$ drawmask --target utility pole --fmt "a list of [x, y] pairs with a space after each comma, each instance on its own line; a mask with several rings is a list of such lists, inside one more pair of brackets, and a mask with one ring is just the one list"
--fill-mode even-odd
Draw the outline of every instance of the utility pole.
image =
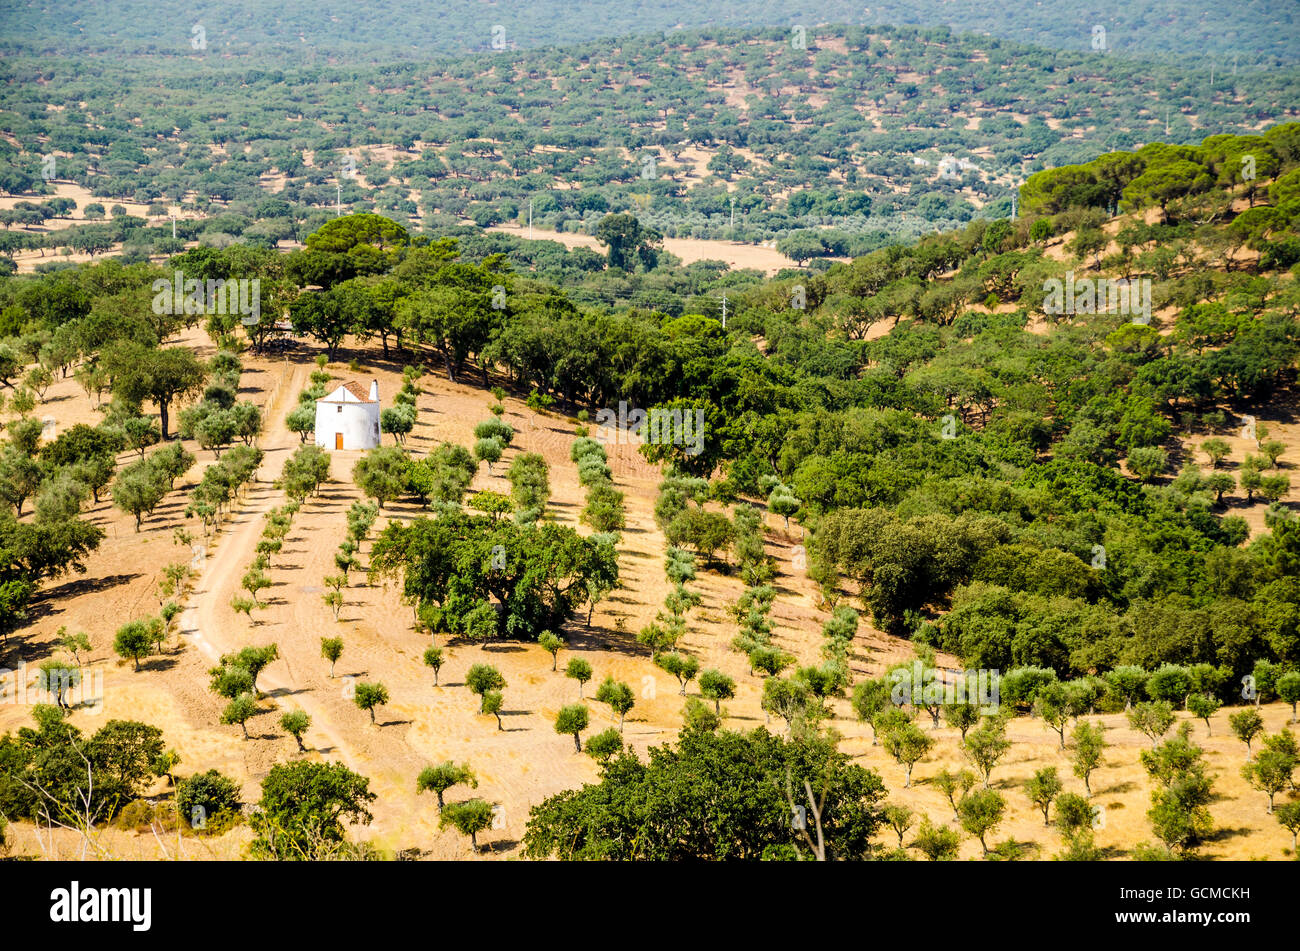
[[1014, 221], [1017, 219], [1018, 195], [1018, 190], [1013, 191], [1011, 213], [1011, 220]]
[[171, 215], [172, 235], [172, 239], [175, 240], [176, 238], [176, 219], [174, 214]]
[[336, 180], [336, 217], [341, 216], [341, 182]]
[[735, 202], [735, 197], [733, 194], [730, 198], [730, 205], [731, 209], [730, 214], [730, 228], [734, 231]]
[[529, 239], [533, 240], [533, 200], [530, 199], [529, 204]]
[[727, 305], [728, 301], [725, 291], [722, 298], [722, 326], [725, 331], [727, 316]]

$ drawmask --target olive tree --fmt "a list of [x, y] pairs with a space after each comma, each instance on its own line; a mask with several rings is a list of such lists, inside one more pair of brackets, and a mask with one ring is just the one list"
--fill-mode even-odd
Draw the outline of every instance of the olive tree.
[[305, 752], [305, 747], [303, 743], [303, 736], [311, 723], [310, 715], [301, 710], [285, 712], [280, 721], [281, 728], [295, 739], [299, 752]]
[[508, 685], [502, 674], [492, 665], [477, 663], [472, 665], [466, 675], [465, 683], [472, 693], [480, 697], [480, 713], [485, 713], [484, 699], [488, 692], [502, 690]]
[[983, 776], [983, 787], [989, 789], [991, 773], [998, 763], [1010, 748], [1011, 744], [1005, 735], [1006, 723], [1005, 719], [999, 716], [987, 717], [983, 724], [967, 736], [962, 751]]
[[434, 684], [438, 687], [438, 678], [440, 669], [444, 662], [443, 649], [435, 647], [429, 647], [424, 651], [423, 658], [424, 664], [432, 669], [434, 673]]
[[1043, 813], [1045, 826], [1049, 825], [1049, 810], [1052, 803], [1063, 790], [1063, 784], [1058, 775], [1056, 767], [1050, 766], [1037, 770], [1034, 774], [1026, 783], [1025, 787], [1027, 796]]
[[1093, 771], [1100, 766], [1106, 743], [1104, 736], [1104, 728], [1102, 724], [1091, 725], [1085, 722], [1079, 724], [1071, 734], [1072, 744], [1070, 757], [1075, 775], [1084, 781], [1086, 790], [1091, 796], [1090, 777]]
[[958, 813], [962, 827], [969, 833], [977, 837], [986, 856], [990, 853], [986, 843], [986, 836], [1000, 824], [1005, 814], [1006, 805], [1004, 797], [994, 789], [981, 789], [968, 794], [958, 804]]
[[321, 639], [321, 649], [322, 657], [330, 663], [329, 677], [333, 679], [336, 662], [340, 659], [344, 646], [341, 638], [331, 638], [327, 637]]
[[220, 717], [220, 721], [223, 725], [236, 724], [240, 725], [245, 739], [249, 739], [246, 722], [258, 713], [257, 705], [251, 694], [245, 693], [233, 699], [223, 711]]
[[574, 739], [576, 752], [581, 752], [581, 731], [586, 729], [589, 723], [589, 709], [583, 704], [565, 705], [558, 713], [555, 725], [556, 732], [563, 735], [572, 735]]
[[592, 678], [592, 667], [586, 660], [579, 658], [571, 658], [567, 665], [565, 675], [578, 681], [580, 700], [583, 695], [583, 686]]
[[1253, 708], [1247, 708], [1229, 716], [1229, 723], [1235, 736], [1247, 746], [1248, 758], [1251, 754], [1252, 741], [1264, 730], [1263, 721], [1259, 713]]
[[454, 827], [462, 834], [470, 837], [472, 851], [477, 854], [479, 850], [477, 842], [477, 834], [491, 827], [494, 815], [494, 805], [485, 800], [476, 798], [464, 802], [452, 803], [442, 810], [439, 819], [439, 828]]
[[356, 685], [353, 699], [358, 708], [365, 710], [369, 713], [372, 725], [376, 725], [375, 708], [389, 702], [389, 694], [387, 689], [383, 684], [376, 682], [361, 682]]
[[934, 744], [933, 738], [924, 732], [913, 723], [909, 722], [883, 735], [883, 747], [905, 770], [904, 788], [910, 788], [912, 771], [915, 764], [927, 754]]
[[699, 673], [698, 681], [702, 695], [715, 703], [715, 713], [720, 715], [720, 705], [722, 701], [735, 697], [735, 683], [732, 678], [718, 670], [710, 669]]
[[623, 731], [624, 720], [626, 715], [635, 705], [635, 697], [631, 688], [625, 683], [615, 681], [611, 675], [601, 684], [595, 696], [596, 701], [608, 704], [613, 712], [620, 716], [619, 731]]
[[444, 808], [444, 795], [447, 790], [458, 785], [467, 785], [472, 788], [477, 788], [479, 782], [467, 763], [457, 765], [451, 759], [436, 765], [424, 768], [417, 778], [417, 794], [431, 791], [435, 793], [440, 811]]

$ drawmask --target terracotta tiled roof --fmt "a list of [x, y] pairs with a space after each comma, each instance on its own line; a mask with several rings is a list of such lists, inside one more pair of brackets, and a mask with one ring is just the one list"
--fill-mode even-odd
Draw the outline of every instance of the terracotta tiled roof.
[[362, 384], [355, 381], [350, 381], [342, 385], [344, 388], [361, 402], [371, 402], [368, 388]]

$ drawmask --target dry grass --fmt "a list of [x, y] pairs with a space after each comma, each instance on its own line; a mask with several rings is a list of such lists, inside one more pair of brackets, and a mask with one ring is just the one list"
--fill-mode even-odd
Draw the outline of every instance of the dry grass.
[[[158, 725], [183, 758], [182, 775], [215, 767], [239, 780], [248, 802], [273, 764], [300, 756], [277, 724], [282, 710], [302, 707], [313, 717], [306, 758], [340, 761], [371, 778], [376, 821], [356, 834], [388, 849], [420, 848], [432, 858], [468, 858], [468, 842], [452, 831], [438, 831], [434, 800], [415, 793], [415, 777], [423, 766], [446, 759], [469, 762], [479, 777], [478, 790], [453, 789], [451, 799], [478, 795], [505, 806], [504, 827], [482, 835], [496, 858], [516, 855], [530, 807], [549, 795], [597, 779], [596, 765], [551, 726], [558, 707], [577, 698], [577, 683], [550, 669], [552, 659], [535, 644], [449, 645], [438, 688], [420, 658], [429, 638], [413, 629], [411, 614], [391, 588], [371, 587], [354, 573], [338, 623], [320, 597], [322, 577], [335, 571], [331, 556], [345, 534], [344, 511], [360, 494], [349, 478], [357, 453], [332, 453], [334, 481], [304, 505], [271, 572], [268, 607], [247, 620], [229, 607], [261, 531], [264, 512], [284, 499], [270, 483], [299, 441], [282, 423], [312, 367], [307, 352], [289, 359], [247, 358], [240, 398], [269, 403], [264, 466], [245, 503], [212, 546], [182, 619], [183, 636], [138, 673], [112, 656], [111, 641], [118, 624], [157, 611], [156, 582], [164, 565], [190, 557], [172, 541], [172, 529], [185, 524], [183, 493], [195, 483], [212, 454], [194, 449], [201, 461], [137, 535], [129, 520], [103, 501], [88, 513], [108, 534], [85, 574], [48, 585], [30, 628], [14, 636], [9, 665], [19, 656], [32, 666], [54, 653], [53, 634], [61, 624], [92, 635], [91, 669], [104, 673], [103, 712], [76, 711], [72, 721], [89, 732], [110, 717], [137, 718]], [[634, 633], [654, 615], [669, 587], [661, 569], [665, 543], [651, 516], [659, 474], [628, 445], [609, 446], [615, 481], [627, 494], [629, 524], [620, 549], [624, 587], [596, 608], [590, 629], [581, 618], [569, 625], [559, 667], [572, 655], [587, 658], [596, 672], [587, 694], [608, 674], [631, 685], [638, 698], [625, 727], [626, 742], [638, 751], [671, 740], [681, 722], [678, 686], [634, 643]], [[1264, 796], [1247, 788], [1238, 773], [1245, 754], [1219, 714], [1205, 749], [1221, 798], [1210, 807], [1221, 836], [1203, 851], [1214, 858], [1282, 858], [1291, 838], [1264, 810]], [[739, 695], [727, 706], [727, 726], [743, 730], [764, 724], [759, 681], [727, 646], [735, 631], [726, 609], [744, 589], [740, 578], [709, 571], [696, 582], [704, 603], [692, 613], [685, 648], [736, 679]], [[1108, 819], [1098, 841], [1119, 856], [1150, 834], [1145, 818], [1150, 788], [1136, 757], [1145, 742], [1115, 716], [1104, 716], [1112, 746], [1093, 784]], [[518, 430], [514, 446], [492, 474], [481, 469], [474, 487], [506, 490], [504, 472], [514, 451], [540, 451], [551, 466], [550, 518], [575, 527], [584, 495], [568, 456], [573, 423], [557, 415], [538, 415], [511, 396], [505, 418]], [[791, 564], [801, 533], [772, 519], [767, 542], [781, 569], [773, 615], [776, 642], [804, 663], [817, 662], [824, 617], [812, 584]], [[1037, 843], [1045, 856], [1060, 846], [1019, 788], [1036, 767], [1053, 763], [1070, 772], [1041, 723], [1021, 719], [1010, 727], [1015, 747], [993, 777], [1010, 805], [1010, 817], [996, 837]], [[954, 731], [940, 728], [935, 752], [915, 768], [913, 788], [902, 790], [902, 772], [853, 718], [846, 700], [835, 702], [845, 751], [881, 773], [894, 799], [942, 820], [950, 811], [927, 781], [940, 768], [959, 764]], [[238, 728], [217, 725], [222, 702], [207, 689], [207, 670], [219, 654], [247, 645], [276, 642], [282, 655], [258, 680], [267, 697], [246, 741]], [[467, 445], [492, 400], [482, 386], [430, 374], [421, 378], [420, 417], [408, 447], [421, 454], [445, 439]], [[476, 712], [476, 700], [463, 686], [465, 670], [476, 661], [495, 664], [506, 677], [504, 731]], [[911, 646], [865, 626], [855, 643], [854, 676], [880, 673], [890, 661], [911, 657]], [[55, 383], [37, 414], [53, 415], [61, 428], [98, 415], [70, 378]], [[331, 365], [336, 380], [378, 378], [385, 402], [400, 386], [400, 364], [381, 360], [377, 349], [356, 350], [360, 370]], [[383, 681], [392, 696], [374, 725], [346, 696], [348, 678]], [[122, 858], [157, 858], [163, 846], [151, 834], [109, 830], [100, 843]], [[236, 857], [249, 834], [246, 827], [217, 839], [185, 840], [186, 857]], [[319, 639], [338, 634], [347, 645], [333, 681], [319, 653]], [[41, 853], [35, 829], [20, 822], [13, 827], [18, 853]], [[30, 719], [26, 707], [0, 704], [0, 731], [13, 730]], [[390, 504], [375, 527], [420, 514], [410, 504]], [[592, 733], [618, 722], [603, 705], [592, 702]], [[1278, 730], [1289, 711], [1276, 704], [1263, 709], [1270, 730]], [[76, 841], [58, 835], [48, 854], [75, 855]], [[208, 355], [212, 344], [193, 331], [183, 341]], [[974, 858], [979, 845], [968, 839], [961, 854]]]

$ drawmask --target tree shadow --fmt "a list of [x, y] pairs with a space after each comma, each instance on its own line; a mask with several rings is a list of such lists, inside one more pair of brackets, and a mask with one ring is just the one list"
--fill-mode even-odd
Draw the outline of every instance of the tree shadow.
[[634, 632], [624, 631], [622, 632], [594, 624], [591, 628], [569, 629], [564, 632], [567, 641], [565, 650], [572, 651], [586, 650], [591, 651], [599, 650], [616, 652], [625, 656], [649, 656], [649, 650], [637, 642]]
[[[1213, 829], [1203, 840], [1207, 843], [1219, 844], [1233, 839], [1251, 835], [1252, 831], [1250, 828], [1241, 826], [1233, 827], [1221, 827]], [[1261, 813], [1263, 810], [1263, 806], [1261, 806]]]
[[269, 698], [277, 698], [297, 695], [308, 692], [307, 688], [278, 687], [268, 691], [264, 691], [264, 695]]
[[1138, 787], [1134, 781], [1124, 781], [1103, 789], [1098, 789], [1094, 795], [1124, 794], [1132, 791]]
[[999, 844], [999, 847], [1014, 849], [1015, 855], [1008, 858], [1017, 861], [1037, 859], [1043, 850], [1043, 845], [1033, 840], [1019, 840], [1012, 837]]
[[795, 597], [800, 593], [786, 585], [779, 583], [774, 580], [767, 583], [775, 589], [778, 596]]
[[92, 578], [84, 578], [45, 588], [33, 603], [78, 597], [82, 595], [100, 593], [110, 588], [130, 582], [142, 576], [142, 573], [121, 573]]

